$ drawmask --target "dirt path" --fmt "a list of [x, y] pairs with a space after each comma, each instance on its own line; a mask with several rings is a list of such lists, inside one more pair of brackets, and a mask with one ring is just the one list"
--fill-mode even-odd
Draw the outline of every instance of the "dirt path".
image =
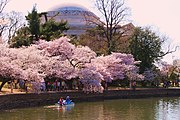
[[6, 88], [2, 88], [2, 91], [0, 91], [0, 95], [5, 94], [15, 94], [26, 93], [19, 90], [21, 89], [13, 89], [13, 92], [11, 92], [11, 89]]

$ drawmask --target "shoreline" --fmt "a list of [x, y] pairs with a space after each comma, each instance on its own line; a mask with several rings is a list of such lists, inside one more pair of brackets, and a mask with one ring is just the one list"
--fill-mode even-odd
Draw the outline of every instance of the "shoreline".
[[90, 93], [88, 94], [81, 91], [72, 91], [60, 92], [52, 91], [54, 92], [35, 93], [25, 93], [5, 94], [1, 94], [0, 97], [0, 110], [14, 109], [19, 108], [24, 108], [42, 106], [51, 105], [56, 103], [59, 99], [61, 97], [65, 98], [68, 95], [75, 103], [80, 102], [87, 102], [100, 101], [114, 99], [138, 99], [142, 98], [159, 97], [176, 97], [180, 96], [180, 88], [167, 88], [169, 89], [161, 88], [142, 88], [134, 90], [130, 89], [111, 90], [105, 91], [102, 93]]

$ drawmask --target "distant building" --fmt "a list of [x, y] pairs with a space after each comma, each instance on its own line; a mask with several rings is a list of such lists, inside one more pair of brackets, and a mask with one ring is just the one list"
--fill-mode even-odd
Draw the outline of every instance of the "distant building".
[[[64, 6], [59, 6], [54, 8], [49, 11], [47, 11], [47, 19], [51, 19], [52, 18], [56, 21], [67, 21], [70, 28], [68, 31], [64, 32], [66, 35], [77, 36], [78, 36], [85, 33], [87, 29], [88, 29], [92, 28], [96, 26], [95, 22], [100, 22], [102, 23], [99, 18], [95, 14], [84, 7], [75, 5], [68, 5], [70, 6], [62, 5]], [[122, 26], [119, 25], [119, 30], [125, 31], [126, 29], [127, 31], [123, 33], [128, 35], [132, 34], [132, 29], [134, 29], [134, 25], [132, 23]], [[41, 19], [42, 22], [45, 22], [45, 18], [43, 16]]]
[[[86, 32], [87, 29], [92, 28], [96, 25], [94, 24], [89, 24], [89, 21], [94, 21], [99, 19], [96, 15], [87, 9], [83, 7], [79, 6], [75, 6], [71, 5], [72, 6], [61, 6], [51, 9], [53, 10], [47, 11], [47, 19], [51, 19], [52, 18], [56, 21], [67, 21], [70, 28], [65, 34], [69, 35], [73, 35], [78, 36]], [[42, 18], [42, 22], [45, 22], [45, 18], [43, 16]]]

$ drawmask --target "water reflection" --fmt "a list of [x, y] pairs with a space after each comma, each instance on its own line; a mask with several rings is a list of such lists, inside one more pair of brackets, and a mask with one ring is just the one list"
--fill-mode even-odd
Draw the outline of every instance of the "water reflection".
[[74, 107], [63, 107], [63, 108], [55, 106], [50, 106], [34, 108], [23, 109], [11, 110], [3, 112], [0, 112], [0, 120], [61, 120], [114, 120], [170, 120], [180, 120], [180, 98], [150, 98], [146, 99], [130, 99], [114, 100], [110, 100], [102, 102], [77, 103]]
[[171, 120], [169, 119], [174, 120], [180, 120], [180, 113], [179, 115], [180, 109], [180, 100], [179, 98], [177, 99], [165, 98], [167, 99], [161, 99], [157, 102], [156, 106], [155, 111], [157, 111], [155, 115], [156, 120], [157, 119], [166, 120]]

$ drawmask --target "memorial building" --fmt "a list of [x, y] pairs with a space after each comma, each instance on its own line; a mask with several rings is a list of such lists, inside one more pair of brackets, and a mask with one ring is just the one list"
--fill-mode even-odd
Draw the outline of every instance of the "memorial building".
[[[100, 19], [93, 13], [86, 8], [81, 6], [73, 5], [67, 5], [65, 6], [60, 6], [52, 8], [51, 10], [47, 11], [47, 19], [54, 19], [56, 21], [67, 21], [70, 29], [64, 33], [67, 35], [78, 36], [84, 33], [87, 29], [95, 27], [95, 23], [94, 25], [92, 21], [96, 21]], [[45, 18], [43, 17], [41, 18], [42, 22], [45, 22]]]

